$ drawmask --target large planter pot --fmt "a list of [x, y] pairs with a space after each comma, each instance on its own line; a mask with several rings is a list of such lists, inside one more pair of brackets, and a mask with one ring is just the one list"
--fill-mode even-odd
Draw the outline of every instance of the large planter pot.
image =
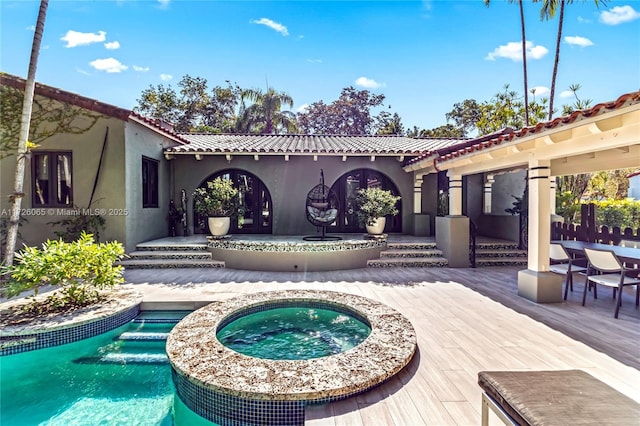
[[374, 235], [379, 235], [383, 233], [384, 231], [385, 226], [386, 222], [386, 217], [379, 217], [373, 221], [373, 225], [366, 225], [367, 234], [368, 233]]
[[210, 232], [213, 236], [223, 236], [227, 234], [229, 230], [230, 226], [230, 217], [208, 217], [208, 224]]

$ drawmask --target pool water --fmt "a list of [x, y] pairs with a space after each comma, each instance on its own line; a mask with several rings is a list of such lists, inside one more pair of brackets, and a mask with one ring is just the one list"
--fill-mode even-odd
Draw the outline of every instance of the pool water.
[[0, 426], [53, 425], [157, 425], [161, 426], [178, 425], [213, 425], [183, 406], [175, 394], [165, 350], [165, 338], [176, 323], [175, 319], [172, 323], [139, 323], [133, 322], [102, 335], [61, 346], [0, 357]]
[[223, 327], [217, 332], [217, 337], [220, 342], [231, 349], [249, 356], [266, 359], [281, 360], [296, 360], [318, 358], [344, 352], [356, 346], [368, 337], [371, 331], [368, 325], [351, 315], [324, 308], [292, 307], [284, 307], [265, 310], [239, 317]]

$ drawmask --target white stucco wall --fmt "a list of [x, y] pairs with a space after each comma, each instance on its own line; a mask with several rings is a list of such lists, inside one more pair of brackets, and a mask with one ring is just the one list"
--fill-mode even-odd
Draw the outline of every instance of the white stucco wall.
[[[96, 208], [106, 209], [111, 208], [124, 207], [124, 181], [123, 177], [124, 167], [124, 122], [114, 118], [104, 117], [89, 131], [78, 135], [60, 134], [52, 136], [32, 151], [72, 151], [72, 185], [74, 205], [81, 209]], [[21, 226], [20, 233], [25, 243], [31, 245], [38, 245], [48, 239], [57, 238], [54, 231], [63, 229], [48, 224], [68, 217], [62, 213], [76, 210], [72, 208], [62, 208], [34, 207], [32, 203], [32, 190], [31, 161], [27, 161], [24, 183], [25, 196], [22, 202], [23, 216], [29, 221]], [[15, 164], [15, 155], [0, 160], [0, 209], [6, 213], [9, 207], [8, 195], [13, 191]], [[124, 218], [103, 215], [106, 221], [106, 228], [100, 235], [102, 241], [112, 240], [125, 241]], [[97, 171], [107, 126], [109, 130], [107, 145], [92, 205], [88, 206]]]
[[638, 200], [640, 200], [640, 175], [636, 175], [629, 178], [629, 182], [628, 197]]

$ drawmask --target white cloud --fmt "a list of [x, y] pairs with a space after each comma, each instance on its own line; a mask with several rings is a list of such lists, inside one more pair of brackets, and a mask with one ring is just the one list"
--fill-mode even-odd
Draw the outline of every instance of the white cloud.
[[104, 71], [108, 73], [119, 73], [129, 68], [121, 63], [121, 62], [114, 58], [107, 58], [105, 59], [98, 59], [93, 61], [89, 63], [92, 67], [99, 71]]
[[171, 0], [158, 0], [159, 6], [162, 9], [167, 9], [169, 5]]
[[305, 103], [306, 104], [303, 104], [296, 109], [296, 112], [301, 113], [307, 112], [309, 105]]
[[579, 15], [577, 19], [579, 23], [591, 23], [591, 20], [583, 17]]
[[574, 97], [574, 93], [570, 90], [564, 90], [566, 91], [562, 91], [559, 96], [562, 98], [570, 98]]
[[623, 6], [617, 6], [608, 11], [602, 11], [600, 15], [600, 22], [609, 25], [617, 25], [623, 23], [629, 22], [634, 20], [640, 18], [640, 13], [633, 9], [633, 7], [628, 5]]
[[137, 72], [147, 72], [151, 69], [149, 67], [145, 67], [134, 65], [132, 66], [133, 70]]
[[81, 74], [86, 75], [91, 75], [90, 73], [80, 68], [76, 68], [76, 71]]
[[[507, 58], [516, 61], [522, 61], [522, 42], [509, 42], [505, 45], [499, 46], [487, 55], [484, 59], [493, 61], [497, 58]], [[526, 47], [527, 59], [539, 59], [543, 57], [548, 53], [548, 49], [540, 45], [536, 45], [530, 41], [526, 41]]]
[[308, 58], [306, 61], [310, 63], [321, 63], [324, 61], [321, 59], [316, 59]]
[[87, 45], [92, 44], [90, 43], [104, 42], [106, 38], [106, 32], [102, 31], [98, 31], [98, 33], [84, 33], [70, 30], [60, 39], [67, 42], [67, 45], [64, 47], [70, 48], [78, 46]]
[[169, 74], [163, 74], [165, 73], [161, 74], [160, 75], [160, 79], [163, 81], [170, 81], [173, 77], [173, 76]]
[[385, 84], [383, 83], [379, 83], [372, 79], [363, 76], [355, 80], [355, 84], [358, 86], [373, 89], [385, 86]]
[[33, 25], [26, 27], [25, 30], [31, 31], [35, 31], [35, 25]]
[[534, 94], [537, 97], [542, 97], [546, 95], [550, 94], [550, 89], [544, 86], [536, 86], [534, 87], [529, 89], [530, 93]]
[[287, 27], [279, 23], [267, 18], [260, 18], [259, 20], [255, 20], [251, 21], [251, 23], [260, 25], [264, 25], [278, 32], [284, 36], [288, 36], [289, 34]]
[[593, 46], [595, 44], [589, 39], [584, 37], [578, 36], [566, 36], [565, 35], [564, 40], [567, 44], [583, 47]]
[[110, 42], [104, 43], [105, 48], [109, 50], [114, 50], [120, 48], [120, 43], [117, 41], [112, 41], [114, 42]]

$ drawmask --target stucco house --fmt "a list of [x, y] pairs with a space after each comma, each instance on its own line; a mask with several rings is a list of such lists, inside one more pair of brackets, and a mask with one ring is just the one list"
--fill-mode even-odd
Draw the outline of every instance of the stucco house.
[[[26, 243], [36, 244], [55, 235], [49, 223], [65, 213], [65, 208], [87, 207], [93, 193], [93, 208], [103, 209], [107, 223], [104, 238], [120, 240], [130, 252], [140, 242], [167, 236], [169, 200], [181, 201], [183, 190], [187, 197], [188, 233], [207, 232], [193, 211], [192, 192], [210, 179], [224, 175], [234, 180], [242, 196], [243, 210], [232, 224], [232, 234], [307, 235], [318, 231], [305, 217], [306, 192], [318, 183], [323, 169], [326, 183], [339, 195], [341, 212], [330, 232], [362, 233], [363, 229], [355, 222], [354, 197], [358, 187], [380, 186], [401, 196], [398, 216], [388, 223], [385, 232], [434, 237], [452, 267], [468, 267], [469, 220], [477, 224], [479, 234], [517, 241], [521, 233], [518, 217], [504, 211], [513, 206], [514, 197], [522, 197], [528, 179], [528, 269], [521, 272], [520, 281], [531, 288], [529, 297], [542, 302], [556, 298], [558, 278], [550, 276], [548, 252], [550, 222], [554, 209], [555, 176], [578, 173], [640, 166], [640, 92], [625, 94], [617, 100], [520, 130], [507, 129], [475, 139], [417, 139], [398, 136], [250, 135], [176, 134], [170, 125], [140, 116], [134, 112], [38, 83], [35, 94], [102, 114], [100, 120], [90, 131], [79, 135], [56, 134], [32, 152], [26, 175], [23, 208], [29, 223], [21, 232]], [[1, 209], [6, 210], [12, 187], [14, 156], [0, 160]], [[439, 191], [449, 192], [449, 216], [437, 218]], [[0, 84], [23, 89], [24, 79], [1, 74]], [[44, 199], [38, 196], [47, 184], [50, 192]], [[542, 289], [553, 288], [551, 298]]]

